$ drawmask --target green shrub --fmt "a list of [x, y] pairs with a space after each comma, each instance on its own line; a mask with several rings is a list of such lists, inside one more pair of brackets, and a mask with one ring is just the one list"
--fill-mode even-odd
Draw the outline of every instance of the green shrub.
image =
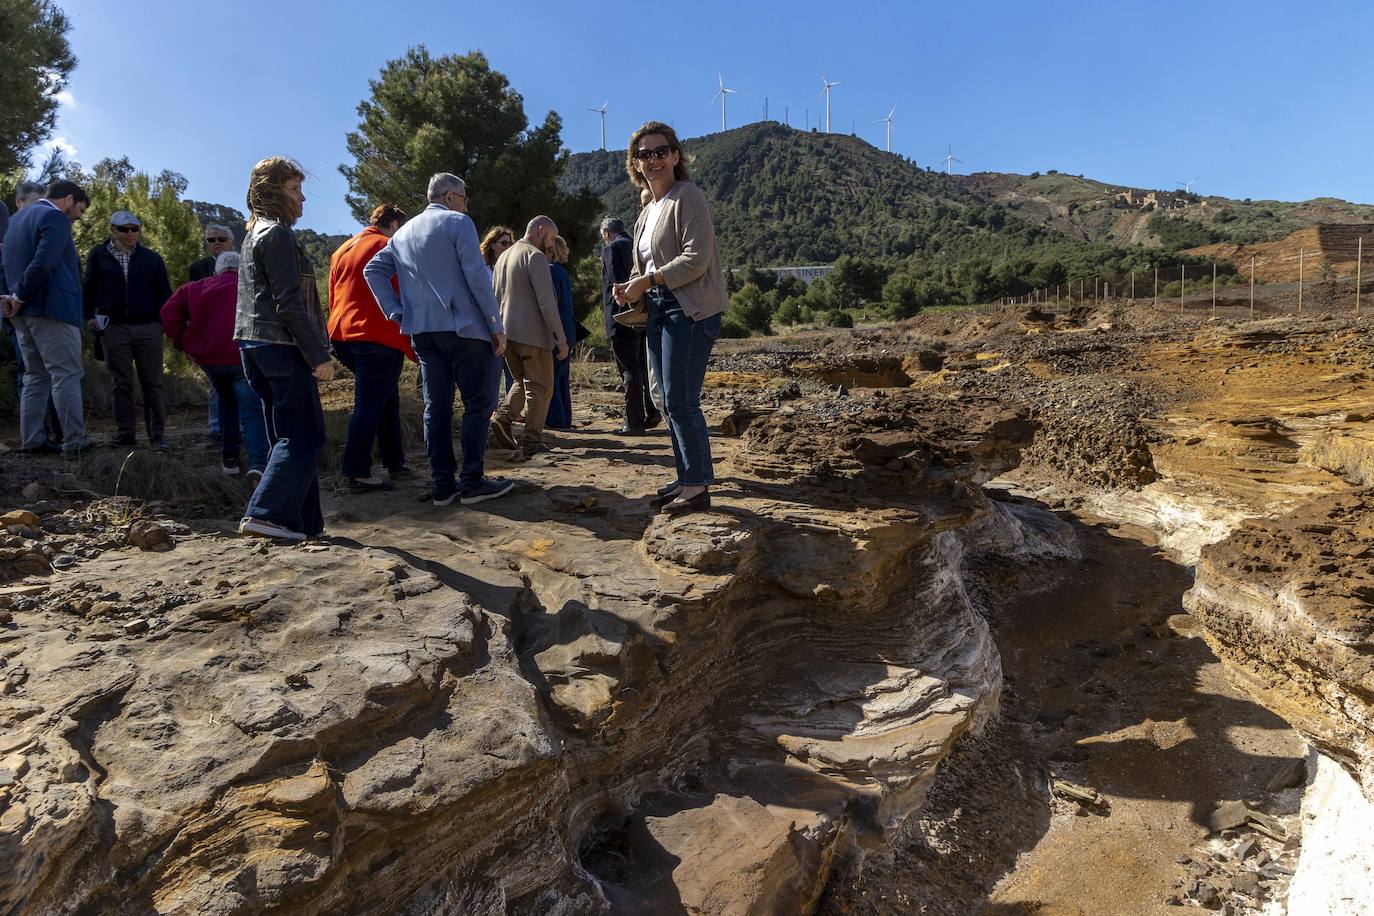
[[736, 339], [748, 338], [750, 335], [750, 330], [746, 327], [733, 315], [727, 312], [722, 319], [720, 336], [723, 338]]
[[843, 328], [854, 328], [854, 323], [853, 318], [848, 311], [841, 309], [833, 309], [826, 314], [826, 323], [828, 327]]
[[797, 298], [787, 298], [780, 305], [773, 317], [779, 324], [788, 325], [795, 325], [803, 323], [803, 316], [804, 308]]

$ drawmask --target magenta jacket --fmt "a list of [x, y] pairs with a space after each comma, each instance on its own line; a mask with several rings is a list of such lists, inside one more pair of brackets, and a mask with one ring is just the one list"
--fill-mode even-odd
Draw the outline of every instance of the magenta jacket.
[[238, 274], [233, 270], [204, 279], [184, 284], [176, 290], [160, 310], [161, 323], [165, 333], [177, 348], [185, 351], [198, 365], [207, 366], [236, 365], [240, 363], [239, 347], [234, 339], [234, 326], [237, 303]]

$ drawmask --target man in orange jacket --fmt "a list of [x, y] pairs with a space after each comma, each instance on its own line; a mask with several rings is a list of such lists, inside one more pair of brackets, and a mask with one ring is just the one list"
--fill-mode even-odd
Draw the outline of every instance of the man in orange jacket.
[[369, 226], [339, 247], [331, 257], [329, 276], [329, 307], [328, 332], [335, 355], [351, 370], [355, 378], [355, 398], [340, 468], [351, 493], [392, 489], [390, 480], [372, 476], [372, 454], [375, 441], [391, 481], [412, 475], [405, 463], [400, 420], [398, 383], [404, 359], [417, 360], [409, 340], [382, 311], [363, 276], [363, 269], [408, 217], [396, 206], [383, 204], [372, 212]]

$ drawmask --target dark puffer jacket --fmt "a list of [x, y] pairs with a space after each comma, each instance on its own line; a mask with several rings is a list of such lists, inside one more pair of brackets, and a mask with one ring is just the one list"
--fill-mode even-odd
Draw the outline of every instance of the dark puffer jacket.
[[123, 324], [158, 322], [160, 309], [172, 292], [165, 263], [159, 254], [140, 244], [132, 250], [127, 279], [119, 262], [109, 250], [107, 242], [102, 242], [89, 251], [83, 287], [84, 312], [87, 320], [99, 314], [108, 316], [112, 322]]

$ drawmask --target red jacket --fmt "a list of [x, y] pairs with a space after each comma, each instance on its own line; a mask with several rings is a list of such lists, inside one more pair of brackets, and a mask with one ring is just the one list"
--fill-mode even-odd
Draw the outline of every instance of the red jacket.
[[401, 333], [399, 325], [386, 317], [363, 277], [363, 269], [375, 254], [387, 244], [389, 238], [376, 227], [369, 227], [340, 246], [331, 257], [329, 275], [329, 308], [328, 331], [331, 341], [368, 341], [402, 351], [413, 362], [416, 358], [409, 339]]
[[234, 271], [227, 272], [183, 285], [177, 289], [160, 309], [160, 319], [164, 331], [176, 348], [184, 350], [198, 365], [207, 366], [236, 365], [240, 363], [240, 352], [234, 337], [238, 274]]

